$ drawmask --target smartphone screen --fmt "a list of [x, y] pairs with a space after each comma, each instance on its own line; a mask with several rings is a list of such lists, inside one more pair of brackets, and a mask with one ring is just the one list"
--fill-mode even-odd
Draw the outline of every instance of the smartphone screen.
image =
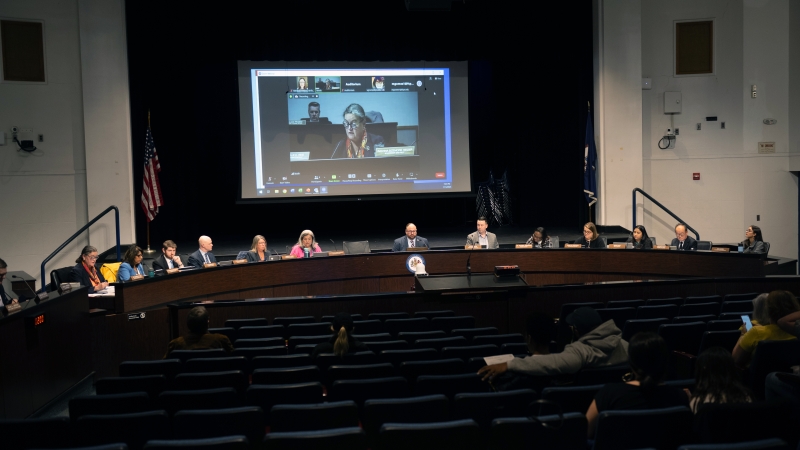
[[742, 315], [741, 317], [747, 331], [749, 331], [752, 327], [753, 326], [751, 321], [748, 315]]

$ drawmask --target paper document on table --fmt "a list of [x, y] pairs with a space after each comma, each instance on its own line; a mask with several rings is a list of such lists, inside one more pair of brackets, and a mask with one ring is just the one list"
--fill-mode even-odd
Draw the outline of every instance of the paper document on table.
[[115, 295], [115, 287], [113, 286], [108, 286], [107, 288], [99, 291], [94, 292], [96, 293], [89, 294], [89, 297], [114, 297]]
[[512, 354], [503, 354], [505, 355], [490, 356], [484, 358], [486, 364], [489, 365], [504, 363], [514, 359], [516, 357]]

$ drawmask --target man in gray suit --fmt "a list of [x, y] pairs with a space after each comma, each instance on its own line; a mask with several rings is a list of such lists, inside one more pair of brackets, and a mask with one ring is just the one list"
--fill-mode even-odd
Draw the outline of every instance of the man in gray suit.
[[406, 225], [405, 232], [406, 236], [395, 239], [392, 251], [395, 252], [404, 251], [408, 248], [414, 248], [421, 247], [428, 248], [429, 244], [427, 239], [422, 237], [417, 236], [417, 228], [414, 223], [409, 223]]
[[500, 248], [495, 234], [487, 231], [488, 225], [487, 221], [485, 217], [480, 217], [477, 221], [477, 231], [467, 236], [466, 246], [471, 246], [483, 248], [494, 249]]

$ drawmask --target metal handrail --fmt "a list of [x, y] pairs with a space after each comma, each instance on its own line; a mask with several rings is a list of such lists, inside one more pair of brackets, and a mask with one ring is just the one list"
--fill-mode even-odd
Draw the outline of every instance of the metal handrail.
[[75, 239], [84, 231], [86, 230], [113, 209], [115, 214], [116, 234], [116, 243], [117, 261], [121, 260], [120, 239], [120, 230], [119, 209], [115, 206], [110, 206], [82, 227], [69, 238], [47, 257], [41, 264], [41, 278], [42, 288], [38, 292], [44, 292], [48, 283], [46, 283], [45, 274], [45, 265], [57, 254]]
[[634, 188], [632, 192], [632, 209], [633, 227], [637, 226], [636, 213], [636, 194], [637, 192], [641, 193], [644, 197], [648, 199], [663, 210], [680, 223], [684, 224], [689, 231], [693, 232], [696, 236], [696, 240], [700, 240], [699, 233], [693, 228], [667, 208], [655, 199], [640, 188]]

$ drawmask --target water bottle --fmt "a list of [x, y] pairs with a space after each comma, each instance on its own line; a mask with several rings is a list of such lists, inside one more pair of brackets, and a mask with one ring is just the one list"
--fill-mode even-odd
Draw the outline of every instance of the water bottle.
[[310, 252], [309, 248], [304, 248], [304, 258], [310, 258]]
[[744, 249], [744, 246], [740, 243], [738, 246], [738, 253], [743, 253]]

